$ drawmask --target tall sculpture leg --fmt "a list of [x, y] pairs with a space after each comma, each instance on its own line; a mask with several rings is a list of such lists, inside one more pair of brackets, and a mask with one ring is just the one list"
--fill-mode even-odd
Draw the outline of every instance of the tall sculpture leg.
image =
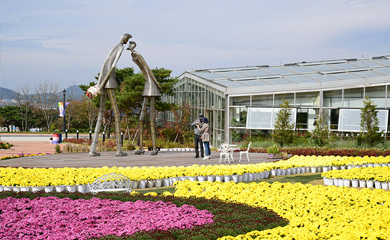
[[95, 128], [94, 134], [89, 154], [91, 156], [100, 156], [100, 153], [97, 153], [97, 146], [99, 135], [100, 130], [102, 123], [102, 119], [104, 114], [106, 99], [106, 92], [104, 89], [100, 97], [100, 103], [98, 116], [97, 121]]
[[140, 154], [144, 154], [145, 151], [143, 149], [143, 124], [147, 109], [148, 98], [146, 97], [144, 97], [144, 99], [141, 112], [140, 114], [139, 129], [139, 149], [135, 151], [135, 154], [140, 155]]
[[151, 133], [152, 137], [153, 151], [149, 154], [152, 155], [157, 155], [158, 153], [156, 145], [156, 137], [155, 120], [155, 97], [151, 97], [150, 108], [150, 121]]
[[108, 89], [108, 93], [112, 107], [114, 111], [115, 121], [116, 140], [116, 156], [127, 156], [127, 153], [122, 152], [122, 148], [121, 135], [120, 136], [121, 131], [120, 118], [120, 114], [116, 101], [114, 89]]

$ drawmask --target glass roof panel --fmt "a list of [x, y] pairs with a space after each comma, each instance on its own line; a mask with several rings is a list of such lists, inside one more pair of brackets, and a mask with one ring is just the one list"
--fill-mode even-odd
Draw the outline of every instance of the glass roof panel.
[[216, 74], [204, 71], [194, 71], [196, 72], [191, 72], [194, 74], [204, 78], [213, 80], [214, 79], [221, 79], [225, 78], [221, 76]]
[[240, 82], [250, 86], [262, 86], [269, 85], [269, 84], [264, 82], [260, 80], [246, 80], [244, 81], [238, 81]]
[[333, 74], [328, 74], [333, 77], [343, 79], [343, 80], [356, 79], [360, 77], [353, 75], [349, 73], [337, 73]]
[[248, 70], [244, 71], [239, 71], [250, 76], [267, 76], [272, 74], [268, 73], [267, 73], [263, 71], [259, 70]]
[[291, 82], [286, 80], [287, 79], [280, 78], [276, 78], [274, 79], [261, 79], [261, 81], [265, 81], [263, 82], [268, 83], [272, 85], [276, 85], [291, 84], [295, 84]]
[[363, 61], [358, 61], [351, 63], [353, 64], [363, 68], [373, 67], [382, 66], [374, 62], [365, 60], [361, 60]]
[[382, 74], [379, 74], [372, 71], [359, 71], [355, 72], [351, 72], [352, 74], [357, 75], [360, 77], [366, 78], [370, 77], [374, 77], [383, 76]]
[[[336, 69], [340, 69], [347, 70], [356, 69], [360, 68], [360, 67], [353, 65], [349, 63], [339, 63], [337, 64], [328, 64], [331, 65], [333, 67], [338, 68]], [[354, 61], [350, 63], [355, 63], [355, 61]]]
[[310, 73], [315, 71], [315, 70], [307, 68], [308, 67], [302, 66], [297, 66], [293, 65], [295, 66], [283, 66], [283, 68], [287, 68], [286, 69], [296, 73]]
[[282, 77], [288, 80], [293, 81], [295, 83], [311, 83], [316, 82], [315, 80], [308, 78], [303, 75], [292, 75], [288, 76], [284, 76]]
[[215, 74], [224, 76], [228, 78], [243, 78], [248, 76], [246, 75], [245, 75], [239, 72], [235, 71], [231, 71], [227, 72], [226, 71], [224, 72], [214, 72]]
[[269, 67], [267, 68], [261, 69], [272, 74], [280, 75], [283, 74], [292, 74], [293, 72], [287, 70], [280, 67]]
[[310, 67], [308, 68], [313, 69], [320, 72], [327, 71], [333, 71], [337, 69], [327, 65], [324, 65], [320, 64], [322, 65], [317, 65], [307, 66], [305, 67]]
[[390, 68], [388, 67], [384, 68], [376, 68], [372, 69], [373, 71], [381, 73], [389, 76], [390, 74]]
[[316, 73], [317, 74], [307, 74], [306, 76], [314, 79], [320, 81], [324, 82], [327, 81], [333, 81], [340, 80], [333, 77], [329, 74], [330, 75], [324, 75]]
[[240, 84], [239, 82], [227, 80], [216, 80], [218, 81], [214, 81], [214, 82], [222, 85], [228, 87], [249, 87], [243, 84]]
[[380, 64], [389, 66], [390, 64], [390, 59], [373, 59], [372, 61]]

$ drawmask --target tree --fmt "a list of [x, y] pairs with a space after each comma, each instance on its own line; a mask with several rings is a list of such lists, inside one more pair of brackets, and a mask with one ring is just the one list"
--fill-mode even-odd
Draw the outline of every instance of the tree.
[[322, 112], [317, 114], [317, 119], [315, 123], [315, 128], [313, 131], [312, 138], [315, 144], [316, 144], [321, 147], [325, 146], [329, 141], [329, 129], [325, 118], [324, 117]]
[[381, 136], [383, 133], [383, 131], [379, 131], [379, 121], [377, 116], [378, 112], [376, 108], [376, 104], [367, 97], [363, 101], [363, 108], [361, 108], [361, 112], [360, 114], [361, 120], [361, 124], [360, 122], [361, 129], [360, 133], [357, 138], [357, 142], [359, 146], [363, 143], [369, 144], [367, 145], [372, 146], [384, 141]]
[[46, 125], [48, 132], [50, 129], [50, 127], [56, 115], [56, 111], [52, 111], [58, 108], [58, 100], [59, 98], [57, 94], [59, 89], [59, 84], [55, 83], [45, 80], [46, 81], [41, 81], [36, 84], [34, 88], [35, 90], [36, 104], [38, 109], [39, 108], [40, 109], [44, 117]]
[[22, 121], [20, 114], [19, 113], [19, 107], [15, 106], [3, 106], [5, 107], [0, 107], [0, 115], [3, 120], [3, 124], [7, 127], [7, 131], [10, 132], [10, 130], [9, 126], [12, 125], [13, 125], [19, 128], [20, 130]]
[[18, 91], [16, 97], [20, 111], [21, 119], [21, 131], [28, 131], [30, 128], [31, 124], [30, 120], [32, 115], [32, 110], [34, 107], [34, 95], [31, 94], [29, 85], [23, 85]]
[[279, 105], [281, 108], [277, 114], [276, 113], [275, 129], [272, 135], [273, 139], [277, 144], [278, 142], [282, 148], [284, 143], [292, 143], [294, 139], [294, 126], [290, 118], [292, 114], [292, 109], [289, 104], [289, 101], [283, 99], [283, 103]]

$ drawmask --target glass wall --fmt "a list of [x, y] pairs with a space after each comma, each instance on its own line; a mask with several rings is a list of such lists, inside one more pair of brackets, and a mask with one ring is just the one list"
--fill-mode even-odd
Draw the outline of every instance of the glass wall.
[[352, 89], [344, 89], [343, 102], [343, 107], [346, 108], [359, 108], [363, 107], [364, 92], [364, 88], [354, 88]]
[[341, 107], [343, 106], [342, 97], [342, 90], [340, 89], [340, 90], [323, 91], [323, 107], [329, 107], [334, 108]]

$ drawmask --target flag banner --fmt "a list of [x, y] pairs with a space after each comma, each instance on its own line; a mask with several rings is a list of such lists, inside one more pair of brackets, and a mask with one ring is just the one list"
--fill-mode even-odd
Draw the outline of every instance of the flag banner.
[[62, 117], [65, 115], [66, 106], [70, 103], [69, 102], [65, 102], [65, 108], [63, 102], [58, 102], [59, 109], [60, 113], [59, 116]]

